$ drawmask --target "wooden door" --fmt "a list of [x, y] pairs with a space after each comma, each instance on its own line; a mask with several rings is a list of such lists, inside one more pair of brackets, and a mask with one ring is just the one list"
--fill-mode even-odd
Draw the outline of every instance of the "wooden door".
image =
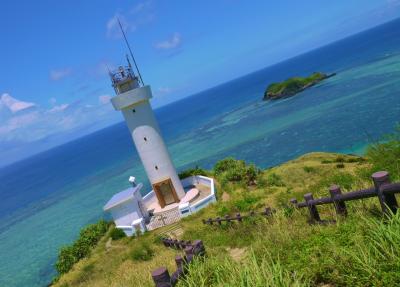
[[170, 204], [179, 202], [177, 195], [172, 183], [171, 179], [167, 179], [159, 182], [153, 185], [153, 188], [155, 192], [161, 208], [164, 208], [165, 206]]

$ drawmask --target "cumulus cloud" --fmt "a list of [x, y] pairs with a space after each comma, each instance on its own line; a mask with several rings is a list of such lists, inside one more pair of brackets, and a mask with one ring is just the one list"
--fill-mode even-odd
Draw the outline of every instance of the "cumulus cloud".
[[63, 68], [65, 69], [61, 69], [51, 70], [50, 73], [50, 79], [53, 81], [57, 81], [62, 79], [70, 75], [72, 71], [70, 68]]
[[106, 33], [107, 37], [117, 39], [121, 38], [123, 36], [120, 29], [119, 25], [118, 20], [120, 21], [125, 33], [130, 32], [132, 32], [136, 30], [136, 25], [133, 23], [127, 20], [127, 18], [123, 15], [119, 13], [116, 13], [113, 17], [108, 20], [106, 24]]
[[69, 104], [60, 104], [62, 105], [55, 106], [48, 111], [51, 113], [53, 113], [63, 111], [69, 107]]
[[120, 39], [122, 36], [118, 22], [118, 18], [126, 33], [132, 32], [136, 30], [141, 26], [153, 21], [155, 19], [155, 15], [153, 7], [153, 1], [149, 0], [140, 2], [135, 5], [130, 9], [125, 12], [116, 12], [106, 23], [106, 34], [108, 38], [115, 39]]
[[12, 97], [7, 93], [3, 93], [0, 99], [0, 105], [2, 105], [8, 109], [13, 113], [15, 113], [32, 107], [36, 106], [34, 103], [21, 101], [16, 99]]
[[[16, 99], [7, 94], [3, 94], [0, 99], [0, 115], [2, 118], [0, 125], [0, 156], [6, 152], [3, 147], [13, 145], [23, 146], [30, 142], [41, 140], [57, 134], [75, 133], [80, 130], [83, 134], [92, 131], [89, 127], [95, 127], [99, 128], [104, 127], [114, 122], [117, 118], [118, 113], [114, 113], [111, 104], [93, 105], [88, 105], [78, 101], [74, 103], [56, 105], [49, 109], [44, 109], [33, 103], [24, 102]], [[108, 97], [105, 95], [100, 98], [105, 102]]]
[[158, 49], [172, 49], [176, 48], [181, 45], [181, 37], [179, 33], [175, 32], [169, 39], [156, 43], [155, 46]]

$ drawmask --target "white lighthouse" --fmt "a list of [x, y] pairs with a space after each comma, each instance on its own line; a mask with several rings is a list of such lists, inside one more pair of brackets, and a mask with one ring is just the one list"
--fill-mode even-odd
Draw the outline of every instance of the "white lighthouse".
[[153, 96], [149, 85], [141, 85], [139, 79], [135, 74], [128, 60], [128, 66], [124, 67], [120, 66], [116, 72], [110, 72], [112, 83], [115, 90], [116, 96], [111, 99], [114, 108], [122, 112], [142, 163], [158, 200], [160, 207], [163, 208], [167, 205], [179, 202], [185, 195], [184, 189], [169, 155], [151, 106], [149, 101]]

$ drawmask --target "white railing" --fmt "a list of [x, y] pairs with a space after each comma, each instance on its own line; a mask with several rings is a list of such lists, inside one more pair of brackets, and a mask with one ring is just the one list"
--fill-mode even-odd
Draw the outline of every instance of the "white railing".
[[193, 176], [186, 178], [182, 180], [182, 184], [185, 186], [190, 185], [201, 184], [206, 186], [210, 188], [210, 195], [195, 203], [191, 204], [182, 204], [179, 206], [179, 210], [182, 218], [189, 215], [205, 207], [214, 202], [216, 202], [215, 189], [214, 180], [211, 178], [203, 176], [197, 175], [199, 176]]

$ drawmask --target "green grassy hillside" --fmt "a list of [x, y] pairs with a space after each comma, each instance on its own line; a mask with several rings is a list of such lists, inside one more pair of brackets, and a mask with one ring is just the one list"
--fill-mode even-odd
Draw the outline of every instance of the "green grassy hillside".
[[[295, 210], [285, 207], [289, 199], [295, 197], [302, 201], [303, 193], [312, 192], [315, 197], [328, 195], [328, 188], [332, 183], [339, 184], [345, 192], [372, 186], [369, 176], [374, 170], [384, 168], [389, 169], [394, 179], [399, 178], [400, 174], [395, 158], [383, 163], [378, 155], [385, 151], [387, 157], [394, 156], [400, 147], [389, 143], [390, 148], [370, 149], [367, 161], [360, 157], [326, 153], [311, 153], [276, 167], [262, 171], [252, 166], [230, 159], [216, 165], [213, 171], [208, 172], [216, 177], [218, 202], [182, 220], [176, 226], [162, 228], [134, 238], [125, 238], [110, 241], [110, 231], [101, 239], [90, 255], [74, 265], [71, 271], [62, 276], [54, 286], [153, 286], [150, 274], [153, 269], [166, 265], [171, 273], [175, 271], [174, 258], [180, 251], [165, 248], [160, 242], [160, 235], [166, 235], [186, 240], [202, 239], [208, 254], [206, 261], [192, 263], [188, 278], [179, 282], [179, 286], [400, 286], [400, 216], [396, 215], [390, 220], [383, 220], [377, 198], [347, 203], [349, 214], [348, 218], [336, 218], [333, 206], [321, 206], [319, 210], [323, 219], [335, 219], [338, 223], [325, 226], [307, 224], [307, 209]], [[274, 207], [279, 211], [271, 218], [246, 219], [243, 223], [218, 226], [203, 225], [201, 220], [206, 218], [261, 209], [267, 206]]]

